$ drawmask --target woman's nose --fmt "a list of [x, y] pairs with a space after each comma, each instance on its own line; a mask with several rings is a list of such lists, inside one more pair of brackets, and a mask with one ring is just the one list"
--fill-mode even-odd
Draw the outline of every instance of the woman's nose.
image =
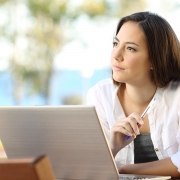
[[123, 53], [121, 49], [119, 48], [118, 48], [112, 52], [112, 55], [115, 60], [119, 61], [123, 61]]

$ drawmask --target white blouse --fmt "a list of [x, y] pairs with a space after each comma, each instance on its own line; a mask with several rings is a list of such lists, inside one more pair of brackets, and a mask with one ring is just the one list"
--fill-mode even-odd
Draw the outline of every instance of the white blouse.
[[[178, 172], [180, 172], [180, 81], [173, 81], [165, 88], [158, 88], [154, 96], [156, 100], [151, 107], [148, 112], [148, 116], [150, 128], [151, 137], [154, 147], [156, 153], [159, 159], [170, 157], [174, 165], [178, 168]], [[117, 93], [119, 86], [114, 86], [112, 79], [106, 79], [101, 81], [91, 88], [88, 92], [87, 99], [87, 103], [90, 105], [94, 105], [97, 111], [100, 120], [103, 126], [106, 136], [109, 141], [110, 138], [110, 130], [116, 121], [120, 119], [125, 117], [124, 112], [118, 98]], [[131, 143], [118, 152], [115, 158], [116, 163], [118, 168], [123, 165], [130, 164], [134, 164], [134, 144], [132, 141]]]

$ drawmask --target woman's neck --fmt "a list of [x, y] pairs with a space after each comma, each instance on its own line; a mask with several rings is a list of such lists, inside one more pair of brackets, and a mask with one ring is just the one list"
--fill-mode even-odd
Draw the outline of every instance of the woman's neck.
[[120, 97], [134, 105], [139, 106], [146, 106], [152, 99], [156, 91], [157, 87], [153, 84], [148, 84], [141, 86], [134, 86], [127, 84], [122, 84], [120, 90], [119, 90], [121, 94], [124, 97]]

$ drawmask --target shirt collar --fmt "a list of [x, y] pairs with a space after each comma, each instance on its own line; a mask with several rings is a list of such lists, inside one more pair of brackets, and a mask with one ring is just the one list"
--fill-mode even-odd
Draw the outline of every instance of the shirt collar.
[[[164, 88], [161, 88], [157, 87], [156, 91], [152, 99], [153, 101], [154, 97], [156, 99], [154, 103], [152, 104], [150, 109], [148, 110], [147, 114], [150, 114], [155, 107], [159, 104], [162, 98], [163, 94]], [[113, 85], [113, 92], [112, 90], [113, 94], [113, 110], [116, 115], [117, 117], [119, 113], [118, 113], [116, 109], [117, 109], [118, 104], [120, 104], [117, 94], [120, 86], [121, 84], [119, 86], [115, 85]], [[124, 115], [124, 112], [123, 113]]]

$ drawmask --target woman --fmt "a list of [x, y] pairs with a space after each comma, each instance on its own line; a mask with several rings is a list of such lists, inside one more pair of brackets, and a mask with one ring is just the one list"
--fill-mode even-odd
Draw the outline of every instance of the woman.
[[[174, 32], [168, 22], [158, 15], [148, 12], [139, 12], [123, 18], [119, 21], [114, 39], [111, 57], [112, 79], [106, 79], [100, 82], [90, 89], [88, 93], [88, 103], [95, 106], [99, 117], [102, 123], [104, 130], [117, 165], [119, 169], [119, 173], [128, 174], [140, 174], [163, 175], [169, 175], [173, 177], [180, 177], [180, 44]], [[155, 101], [142, 119], [141, 116], [149, 104], [154, 98]], [[129, 140], [126, 136], [130, 136]]]

